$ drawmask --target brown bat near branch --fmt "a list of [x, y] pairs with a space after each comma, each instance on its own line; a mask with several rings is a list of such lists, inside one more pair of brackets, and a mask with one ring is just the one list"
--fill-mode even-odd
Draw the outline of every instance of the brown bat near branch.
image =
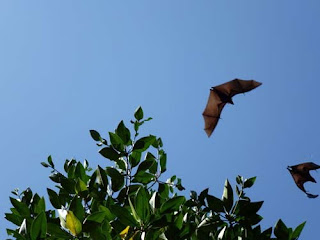
[[203, 115], [205, 123], [205, 127], [204, 129], [209, 138], [210, 137], [218, 122], [220, 118], [221, 113], [226, 103], [234, 104], [231, 98], [237, 94], [248, 92], [261, 85], [262, 83], [252, 80], [247, 80], [235, 79], [225, 83], [211, 88], [209, 98], [205, 109], [202, 115]]
[[318, 197], [318, 195], [314, 195], [307, 192], [304, 187], [304, 183], [310, 181], [316, 183], [315, 179], [310, 175], [309, 171], [311, 170], [315, 170], [320, 168], [320, 166], [312, 162], [307, 162], [305, 163], [304, 163], [292, 166], [288, 166], [287, 168], [291, 174], [295, 182], [299, 189], [300, 189], [305, 193], [306, 193], [309, 198], [314, 198]]

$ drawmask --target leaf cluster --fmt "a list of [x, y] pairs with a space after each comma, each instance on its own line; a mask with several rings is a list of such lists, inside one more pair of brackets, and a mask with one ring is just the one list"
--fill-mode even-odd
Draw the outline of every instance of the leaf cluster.
[[104, 138], [96, 130], [90, 130], [90, 134], [99, 148], [99, 153], [110, 162], [112, 166], [98, 166], [94, 169], [90, 168], [88, 160], [81, 162], [74, 159], [66, 160], [61, 172], [56, 167], [50, 155], [46, 162], [40, 163], [46, 168], [51, 169], [50, 179], [55, 183], [55, 189], [47, 188], [48, 197], [53, 209], [46, 209], [45, 198], [33, 193], [29, 188], [20, 193], [16, 188], [12, 193], [14, 197], [10, 198], [12, 205], [11, 212], [6, 214], [5, 218], [16, 226], [14, 229], [7, 229], [7, 233], [15, 239], [23, 240], [48, 239], [120, 239], [142, 239], [146, 240], [171, 239], [219, 239], [223, 240], [236, 239], [284, 239], [289, 240], [298, 239], [305, 223], [300, 224], [296, 229], [288, 228], [280, 219], [275, 227], [262, 230], [259, 224], [262, 218], [258, 213], [264, 201], [252, 201], [246, 194], [244, 190], [253, 186], [256, 178], [245, 179], [239, 175], [236, 179], [235, 191], [227, 179], [225, 183], [222, 197], [218, 198], [209, 194], [209, 189], [205, 189], [199, 194], [192, 190], [189, 199], [178, 192], [184, 190], [180, 178], [173, 176], [165, 181], [161, 180], [162, 174], [166, 171], [167, 155], [163, 148], [162, 139], [152, 135], [139, 137], [139, 128], [152, 118], [144, 118], [143, 110], [140, 106], [134, 113], [134, 118], [131, 122], [134, 131], [130, 131], [122, 120], [114, 131], [108, 133], [108, 140]]

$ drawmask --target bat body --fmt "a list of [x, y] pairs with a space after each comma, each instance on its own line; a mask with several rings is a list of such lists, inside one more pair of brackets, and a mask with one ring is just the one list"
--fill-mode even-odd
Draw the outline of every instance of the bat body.
[[232, 97], [237, 94], [242, 93], [248, 92], [261, 85], [262, 83], [252, 80], [247, 80], [235, 79], [225, 83], [211, 88], [209, 98], [205, 109], [202, 115], [203, 115], [205, 123], [205, 127], [204, 129], [209, 138], [210, 137], [217, 124], [221, 114], [222, 110], [227, 103], [233, 104]]
[[316, 183], [315, 179], [311, 176], [309, 171], [311, 170], [315, 170], [320, 168], [320, 166], [312, 162], [307, 162], [305, 163], [304, 163], [292, 166], [288, 166], [287, 168], [291, 174], [298, 188], [302, 190], [305, 194], [306, 193], [309, 198], [314, 198], [318, 197], [318, 195], [314, 195], [307, 192], [304, 187], [304, 183], [309, 181], [312, 182]]

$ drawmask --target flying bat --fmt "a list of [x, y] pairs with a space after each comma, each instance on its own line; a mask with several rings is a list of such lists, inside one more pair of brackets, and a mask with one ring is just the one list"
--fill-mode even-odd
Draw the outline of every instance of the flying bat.
[[288, 166], [287, 168], [291, 174], [298, 188], [302, 190], [305, 194], [306, 193], [309, 198], [314, 198], [318, 197], [318, 195], [314, 195], [307, 192], [304, 187], [304, 183], [309, 181], [312, 182], [316, 183], [315, 179], [310, 175], [309, 171], [311, 170], [315, 170], [320, 168], [320, 166], [312, 162], [307, 162], [305, 163], [304, 163], [292, 166]]
[[204, 129], [209, 138], [210, 137], [216, 126], [220, 118], [221, 113], [224, 107], [228, 103], [233, 104], [232, 97], [240, 93], [244, 93], [252, 90], [261, 85], [262, 83], [252, 80], [247, 80], [235, 79], [225, 83], [211, 88], [209, 98], [205, 109], [202, 115], [203, 115], [205, 123], [205, 127]]

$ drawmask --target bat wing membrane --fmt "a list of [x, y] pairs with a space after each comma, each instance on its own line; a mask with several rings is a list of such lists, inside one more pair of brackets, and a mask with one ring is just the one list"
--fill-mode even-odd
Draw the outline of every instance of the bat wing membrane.
[[242, 93], [248, 92], [261, 85], [261, 83], [253, 80], [247, 80], [235, 79], [233, 80], [228, 82], [214, 87], [217, 91], [221, 92], [230, 97], [232, 97], [237, 94]]
[[212, 133], [218, 122], [221, 114], [221, 112], [226, 103], [222, 102], [220, 98], [217, 93], [213, 90], [210, 90], [210, 93], [208, 101], [205, 109], [202, 115], [203, 115], [205, 123], [205, 127], [204, 129], [208, 136], [209, 138]]
[[304, 163], [296, 165], [290, 167], [290, 172], [298, 188], [302, 190], [305, 194], [306, 193], [309, 198], [314, 198], [318, 197], [318, 195], [314, 195], [307, 192], [304, 187], [304, 183], [309, 181], [314, 183], [316, 182], [314, 178], [311, 176], [309, 171], [311, 170], [315, 170], [320, 168], [320, 166], [312, 162], [308, 162]]

